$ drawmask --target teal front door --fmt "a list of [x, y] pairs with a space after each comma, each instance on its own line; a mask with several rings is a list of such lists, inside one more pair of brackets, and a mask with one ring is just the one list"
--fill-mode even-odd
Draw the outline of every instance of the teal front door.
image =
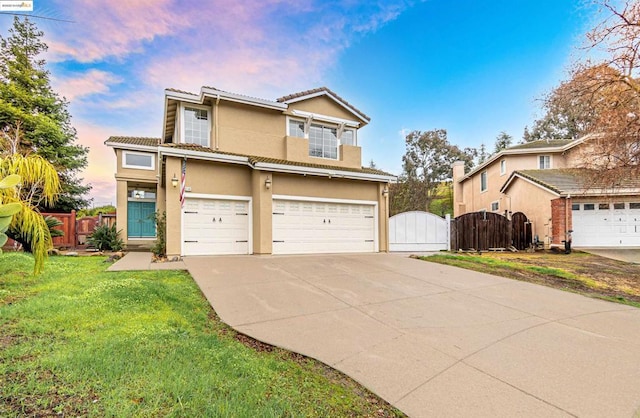
[[128, 211], [127, 215], [128, 221], [128, 238], [141, 238], [156, 237], [155, 224], [153, 219], [153, 215], [155, 211], [155, 202], [128, 201]]

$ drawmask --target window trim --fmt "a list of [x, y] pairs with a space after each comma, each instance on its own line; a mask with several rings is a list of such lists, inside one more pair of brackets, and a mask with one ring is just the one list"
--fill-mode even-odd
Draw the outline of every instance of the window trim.
[[196, 144], [194, 145], [199, 145], [207, 147], [211, 147], [212, 121], [212, 110], [210, 106], [188, 103], [181, 103], [180, 110], [180, 144], [195, 144], [190, 142], [186, 142], [186, 137], [185, 116], [185, 112], [187, 108], [191, 108], [195, 109], [206, 110], [208, 116], [207, 145]]
[[[486, 192], [488, 189], [488, 177], [487, 170], [483, 170], [485, 171], [480, 172], [480, 192]], [[484, 178], [484, 189], [483, 186], [483, 176]]]
[[[540, 154], [537, 156], [538, 164], [538, 169], [544, 170], [549, 169], [551, 169], [553, 165], [552, 162], [552, 155], [548, 154]], [[547, 168], [543, 167], [540, 166], [540, 158], [542, 158], [543, 157], [548, 157], [549, 161], [549, 165]]]
[[[121, 162], [122, 168], [134, 169], [151, 170], [149, 171], [155, 170], [155, 154], [148, 152], [137, 152], [133, 151], [123, 150], [122, 153], [122, 160]], [[130, 154], [133, 155], [140, 155], [147, 156], [151, 157], [151, 166], [141, 166], [133, 164], [126, 164], [126, 156]]]
[[500, 162], [500, 174], [501, 176], [506, 174], [506, 159], [501, 159]]

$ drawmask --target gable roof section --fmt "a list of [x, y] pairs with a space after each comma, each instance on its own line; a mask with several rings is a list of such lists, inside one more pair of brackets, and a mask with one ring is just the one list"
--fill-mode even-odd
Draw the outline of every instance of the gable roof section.
[[[518, 178], [523, 179], [560, 196], [581, 195], [588, 196], [621, 194], [636, 194], [640, 192], [640, 178], [632, 177], [621, 179], [615, 188], [607, 188], [605, 184], [597, 181], [598, 178], [591, 169], [579, 168], [574, 168], [572, 169], [519, 170], [513, 172], [501, 188], [500, 192], [505, 193], [512, 183]], [[597, 179], [593, 181], [590, 179]]]
[[559, 153], [564, 152], [582, 143], [594, 135], [586, 135], [577, 139], [562, 139], [546, 141], [546, 140], [533, 141], [528, 143], [520, 144], [507, 148], [492, 156], [483, 163], [475, 167], [468, 173], [459, 180], [460, 183], [471, 177], [475, 174], [487, 167], [497, 160], [498, 160], [507, 155], [520, 155], [529, 154], [552, 153]]
[[327, 87], [322, 87], [313, 89], [295, 93], [284, 96], [277, 99], [277, 102], [288, 104], [297, 102], [320, 96], [327, 96], [339, 105], [343, 107], [366, 123], [370, 122], [370, 117], [365, 114], [354, 106], [338, 95]]
[[110, 146], [114, 148], [124, 149], [141, 150], [147, 150], [154, 151], [160, 143], [161, 139], [160, 138], [146, 137], [138, 137], [116, 136], [110, 136], [104, 143], [105, 145]]
[[160, 144], [159, 149], [161, 154], [180, 157], [239, 164], [245, 164], [253, 168], [274, 171], [318, 175], [325, 175], [331, 177], [340, 177], [378, 181], [395, 181], [397, 177], [383, 171], [366, 167], [359, 168], [339, 167], [327, 165], [306, 163], [256, 156], [217, 151], [210, 148], [194, 144], [171, 144]]

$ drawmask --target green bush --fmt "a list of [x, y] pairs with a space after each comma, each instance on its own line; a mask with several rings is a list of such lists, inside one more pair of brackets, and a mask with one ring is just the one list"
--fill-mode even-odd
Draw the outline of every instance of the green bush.
[[157, 238], [151, 250], [153, 254], [157, 257], [164, 257], [166, 254], [166, 212], [163, 212], [161, 216], [158, 211], [153, 214], [153, 219], [156, 225], [156, 230]]
[[118, 251], [122, 250], [124, 246], [124, 242], [120, 237], [115, 225], [110, 226], [103, 224], [96, 227], [94, 231], [87, 240], [87, 244], [101, 251], [105, 250]]

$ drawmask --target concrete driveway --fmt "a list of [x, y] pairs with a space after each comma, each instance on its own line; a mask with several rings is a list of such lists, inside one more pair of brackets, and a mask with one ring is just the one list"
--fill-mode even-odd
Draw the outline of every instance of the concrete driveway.
[[632, 247], [597, 248], [585, 247], [579, 247], [575, 249], [600, 256], [617, 260], [631, 263], [640, 264], [640, 248], [636, 247], [630, 248]]
[[414, 417], [453, 416], [528, 416], [632, 417], [640, 411], [640, 309], [588, 298], [550, 288], [388, 254], [360, 255], [195, 257], [185, 259], [188, 269], [222, 320], [241, 332], [263, 341], [315, 358], [349, 375], [409, 415]]

